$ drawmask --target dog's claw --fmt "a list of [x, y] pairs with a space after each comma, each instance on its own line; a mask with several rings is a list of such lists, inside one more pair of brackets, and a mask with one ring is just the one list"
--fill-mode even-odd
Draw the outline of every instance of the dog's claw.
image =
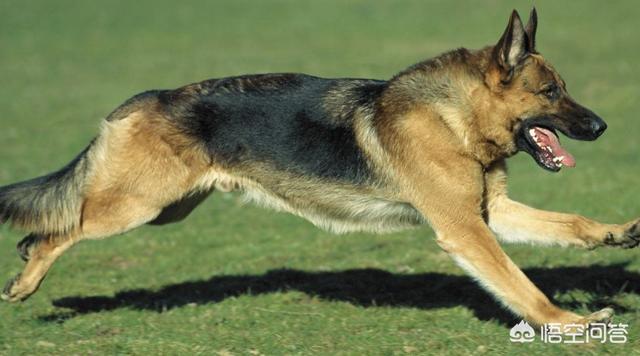
[[603, 241], [605, 245], [620, 247], [625, 249], [629, 249], [637, 247], [640, 245], [640, 221], [637, 221], [624, 231], [620, 234], [615, 234], [611, 232], [607, 233], [607, 234]]
[[610, 307], [606, 307], [599, 311], [593, 313], [586, 317], [588, 323], [603, 323], [607, 324], [611, 322], [614, 314], [614, 310]]
[[18, 274], [7, 282], [1, 294], [0, 295], [0, 299], [10, 302], [19, 302], [24, 301], [32, 295], [34, 291], [30, 291], [23, 288], [16, 288], [16, 283], [21, 279], [21, 274]]
[[18, 274], [6, 283], [0, 296], [1, 299], [6, 301], [13, 302], [17, 301], [16, 296], [12, 291], [14, 286], [16, 282], [20, 277], [20, 275]]
[[640, 221], [635, 222], [630, 228], [625, 231], [624, 235], [627, 240], [627, 244], [623, 247], [628, 248], [632, 248], [637, 246], [640, 245]]

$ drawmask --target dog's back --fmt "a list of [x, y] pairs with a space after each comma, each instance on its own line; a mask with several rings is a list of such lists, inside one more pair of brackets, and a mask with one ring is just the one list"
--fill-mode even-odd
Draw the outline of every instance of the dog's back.
[[341, 79], [337, 80], [319, 78], [300, 74], [266, 74], [207, 81], [173, 91], [160, 92], [159, 98], [172, 119], [187, 134], [195, 138], [204, 146], [215, 162], [230, 169], [256, 161], [277, 170], [285, 170], [291, 173], [351, 183], [364, 183], [371, 174], [364, 154], [357, 141], [354, 125], [356, 112], [372, 110], [376, 99], [386, 84], [382, 81]]

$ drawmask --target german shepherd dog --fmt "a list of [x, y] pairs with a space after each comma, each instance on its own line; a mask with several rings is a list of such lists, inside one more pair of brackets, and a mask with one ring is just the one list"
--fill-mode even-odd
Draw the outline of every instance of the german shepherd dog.
[[556, 307], [501, 250], [495, 236], [505, 240], [592, 248], [605, 245], [635, 248], [640, 242], [640, 220], [622, 225], [603, 224], [578, 216], [537, 210], [508, 199], [505, 160], [520, 151], [528, 152], [539, 166], [553, 172], [576, 165], [573, 156], [560, 145], [556, 131], [576, 140], [595, 140], [607, 129], [604, 120], [571, 99], [559, 74], [535, 49], [537, 16], [534, 8], [525, 27], [515, 10], [498, 44], [477, 50], [456, 49], [410, 67], [387, 81], [363, 79], [326, 79], [300, 74], [251, 75], [208, 80], [172, 90], [153, 90], [134, 96], [106, 117], [94, 141], [67, 166], [49, 175], [0, 188], [0, 219], [30, 233], [16, 246], [26, 265], [21, 273], [6, 284], [1, 297], [11, 302], [22, 301], [34, 293], [56, 259], [77, 242], [120, 234], [144, 224], [164, 224], [182, 220], [213, 191], [239, 190], [260, 204], [302, 216], [319, 227], [338, 233], [354, 231], [387, 232], [429, 224], [435, 231], [438, 245], [510, 310], [534, 324], [599, 322], [609, 320], [613, 311], [608, 308], [584, 317]]

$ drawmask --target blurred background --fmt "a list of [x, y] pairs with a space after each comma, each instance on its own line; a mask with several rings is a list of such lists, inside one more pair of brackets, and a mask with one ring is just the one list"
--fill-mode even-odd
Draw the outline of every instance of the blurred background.
[[[596, 142], [561, 141], [577, 158], [577, 167], [554, 175], [541, 170], [526, 154], [510, 160], [510, 190], [515, 198], [540, 208], [580, 213], [602, 221], [622, 223], [640, 215], [640, 119], [636, 113], [640, 85], [638, 27], [640, 5], [635, 1], [601, 2], [517, 1], [223, 1], [30, 1], [4, 0], [0, 4], [0, 186], [47, 173], [69, 162], [96, 134], [101, 119], [130, 96], [148, 89], [171, 88], [210, 78], [262, 72], [299, 72], [328, 77], [359, 77], [385, 79], [412, 64], [456, 47], [477, 48], [497, 42], [515, 6], [524, 19], [533, 5], [539, 10], [538, 48], [561, 73], [572, 96], [607, 120], [609, 130]], [[21, 306], [0, 305], [0, 353], [141, 353], [298, 354], [320, 353], [371, 354], [512, 351], [507, 334], [514, 320], [469, 280], [433, 242], [433, 234], [428, 228], [384, 236], [361, 234], [334, 236], [320, 231], [301, 219], [240, 204], [236, 194], [217, 194], [183, 224], [161, 228], [144, 228], [118, 238], [82, 244], [60, 260], [37, 295]], [[587, 251], [509, 245], [507, 252], [544, 291], [565, 307], [583, 313], [614, 304], [622, 321], [631, 324], [629, 350], [640, 345], [638, 251], [601, 250]], [[21, 234], [0, 226], [0, 276], [9, 279], [23, 266], [13, 249]], [[524, 346], [533, 350], [550, 352], [548, 346], [538, 343]], [[582, 350], [593, 352], [612, 350], [608, 345]], [[550, 350], [561, 353], [577, 351], [574, 346]]]

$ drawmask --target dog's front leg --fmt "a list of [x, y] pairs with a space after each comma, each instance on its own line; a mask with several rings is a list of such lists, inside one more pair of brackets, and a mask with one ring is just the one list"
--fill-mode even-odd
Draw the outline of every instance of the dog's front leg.
[[591, 322], [607, 321], [612, 315], [612, 310], [608, 309], [583, 317], [555, 306], [526, 276], [501, 249], [491, 232], [478, 216], [462, 225], [452, 225], [438, 232], [438, 243], [465, 271], [471, 275], [506, 307], [532, 324], [539, 325], [546, 323], [558, 323], [567, 324], [576, 323], [587, 324]]
[[[437, 234], [437, 242], [459, 265], [476, 279], [504, 305], [533, 324], [540, 325], [547, 323], [573, 324], [574, 323], [587, 324], [594, 322], [608, 321], [614, 311], [608, 309], [583, 317], [555, 306], [525, 275], [502, 250], [474, 204], [477, 198], [460, 192], [452, 193], [439, 195], [430, 195], [420, 209], [430, 222]], [[432, 204], [435, 200], [444, 204]]]
[[549, 323], [571, 324], [575, 323], [586, 324], [593, 322], [607, 321], [614, 312], [609, 308], [585, 317], [561, 309], [553, 304], [526, 276], [503, 251], [483, 218], [484, 177], [482, 168], [474, 161], [457, 158], [451, 162], [444, 161], [436, 162], [431, 161], [428, 165], [414, 165], [405, 168], [401, 173], [403, 191], [408, 200], [422, 213], [436, 232], [438, 244], [464, 269], [476, 279], [505, 306], [531, 323], [538, 325]]
[[436, 232], [438, 244], [456, 261], [475, 278], [504, 305], [533, 324], [558, 323], [566, 324], [577, 323], [585, 324], [609, 320], [613, 311], [608, 309], [583, 317], [555, 306], [526, 276], [503, 251], [485, 221], [484, 211], [485, 189], [485, 169], [469, 152], [469, 148], [459, 143], [452, 134], [449, 126], [442, 125], [440, 120], [428, 120], [437, 116], [427, 109], [410, 113], [386, 126], [380, 123], [381, 140], [387, 151], [392, 170], [390, 175], [401, 200], [409, 202], [421, 213]]
[[612, 224], [604, 224], [579, 215], [538, 210], [512, 200], [507, 196], [506, 168], [504, 162], [498, 162], [485, 174], [486, 188], [486, 213], [489, 225], [501, 240], [508, 242], [519, 242], [592, 248], [605, 245], [627, 248], [637, 247], [640, 243], [640, 219], [622, 225]]
[[613, 224], [604, 224], [579, 215], [538, 210], [512, 200], [504, 196], [495, 199], [489, 206], [488, 219], [490, 227], [504, 242], [516, 242], [535, 243], [551, 245], [572, 246], [591, 248], [602, 246], [609, 246], [627, 248], [633, 248], [640, 245], [640, 220], [621, 225]]

